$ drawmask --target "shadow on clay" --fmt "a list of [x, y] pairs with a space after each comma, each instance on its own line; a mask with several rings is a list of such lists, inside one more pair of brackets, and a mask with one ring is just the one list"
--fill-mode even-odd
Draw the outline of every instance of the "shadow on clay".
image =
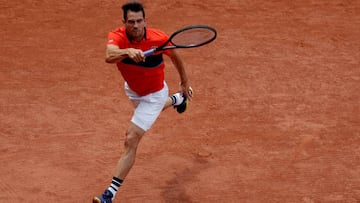
[[[165, 201], [166, 202], [193, 202], [191, 197], [187, 193], [187, 188], [186, 188], [189, 183], [192, 183], [197, 181], [197, 175], [199, 174], [207, 168], [211, 167], [209, 163], [206, 159], [206, 157], [202, 157], [197, 155], [195, 155], [193, 159], [192, 164], [189, 168], [189, 166], [183, 166], [186, 167], [182, 169], [182, 171], [177, 172], [173, 178], [166, 182], [167, 183], [162, 192], [161, 195]], [[178, 168], [181, 169], [181, 167]]]

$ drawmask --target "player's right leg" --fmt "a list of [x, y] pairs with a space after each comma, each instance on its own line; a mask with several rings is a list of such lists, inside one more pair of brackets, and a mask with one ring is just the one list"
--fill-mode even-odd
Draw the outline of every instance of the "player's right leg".
[[131, 123], [128, 128], [124, 145], [124, 151], [121, 156], [117, 164], [115, 169], [115, 173], [111, 184], [108, 189], [106, 189], [102, 195], [93, 198], [93, 203], [111, 203], [115, 196], [117, 191], [121, 185], [123, 181], [133, 166], [135, 161], [137, 148], [139, 143], [145, 132], [143, 129], [132, 123]]
[[138, 145], [145, 132], [144, 130], [133, 123], [131, 123], [126, 133], [126, 139], [124, 145], [124, 150], [115, 170], [115, 176], [123, 180], [127, 175], [134, 164], [135, 160], [136, 153]]
[[126, 132], [126, 136], [124, 150], [117, 164], [115, 169], [115, 173], [111, 183], [109, 187], [102, 195], [93, 198], [93, 203], [111, 203], [115, 196], [117, 191], [122, 184], [125, 178], [134, 164], [135, 160], [136, 153], [138, 145], [145, 132], [153, 125], [157, 118], [160, 114], [165, 104], [168, 97], [168, 87], [165, 85], [163, 89], [157, 92], [144, 96], [140, 96], [135, 93], [129, 88], [125, 86], [126, 93], [129, 97], [134, 103], [135, 109], [131, 122]]

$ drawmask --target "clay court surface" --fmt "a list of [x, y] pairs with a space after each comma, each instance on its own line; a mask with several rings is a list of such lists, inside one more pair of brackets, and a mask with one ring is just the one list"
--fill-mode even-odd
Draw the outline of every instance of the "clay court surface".
[[[160, 28], [170, 34], [177, 29], [190, 24], [206, 24], [217, 28], [219, 36], [214, 43], [192, 50], [179, 50], [196, 95], [187, 112], [180, 115], [171, 109], [164, 112], [140, 144], [136, 163], [117, 196], [116, 202], [134, 203], [183, 202], [203, 203], [212, 202], [264, 203], [269, 202], [311, 203], [356, 203], [360, 201], [360, 22], [360, 2], [347, 0], [270, 0], [207, 0], [145, 0], [148, 27]], [[115, 165], [123, 148], [124, 133], [132, 113], [132, 106], [126, 97], [122, 88], [123, 81], [115, 66], [104, 62], [105, 45], [108, 31], [122, 25], [121, 1], [88, 0], [60, 1], [0, 0], [0, 202], [91, 202], [92, 197], [101, 193], [110, 182]], [[178, 90], [178, 75], [171, 63], [167, 63], [166, 76], [172, 93]]]

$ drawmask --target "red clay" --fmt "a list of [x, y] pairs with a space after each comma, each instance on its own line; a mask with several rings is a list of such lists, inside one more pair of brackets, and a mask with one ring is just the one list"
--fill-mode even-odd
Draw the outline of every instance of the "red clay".
[[[196, 97], [185, 114], [179, 115], [173, 110], [165, 111], [140, 144], [137, 161], [117, 196], [116, 202], [299, 202], [303, 203], [334, 202], [360, 202], [360, 114], [359, 110], [360, 92], [360, 5], [359, 1], [334, 0], [304, 1], [241, 1], [145, 0], [149, 27], [161, 28], [169, 34], [185, 25], [206, 24], [215, 27], [220, 35], [214, 43], [192, 50], [181, 50]], [[93, 195], [99, 195], [110, 182], [113, 170], [122, 150], [124, 132], [132, 113], [132, 108], [122, 89], [122, 80], [115, 66], [104, 63], [105, 45], [108, 31], [121, 25], [121, 1], [24, 1], [15, 0], [1, 2], [0, 26], [0, 144], [0, 202], [90, 202]], [[168, 63], [166, 77], [172, 92], [177, 91], [178, 80], [176, 70]]]

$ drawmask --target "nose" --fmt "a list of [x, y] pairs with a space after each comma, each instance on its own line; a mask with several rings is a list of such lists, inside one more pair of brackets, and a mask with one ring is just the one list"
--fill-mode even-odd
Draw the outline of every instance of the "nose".
[[134, 23], [134, 27], [137, 28], [140, 26], [141, 22], [135, 21]]

